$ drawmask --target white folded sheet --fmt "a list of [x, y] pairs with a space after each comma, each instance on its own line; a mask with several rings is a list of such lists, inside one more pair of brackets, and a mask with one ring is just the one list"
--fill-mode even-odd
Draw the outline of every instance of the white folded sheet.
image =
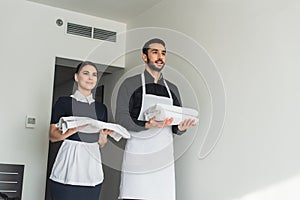
[[146, 110], [145, 110], [144, 114], [146, 121], [148, 121], [155, 116], [157, 121], [162, 121], [166, 119], [167, 118], [173, 118], [173, 121], [171, 125], [177, 125], [181, 122], [186, 119], [194, 119], [197, 124], [198, 120], [198, 117], [199, 113], [197, 110], [190, 108], [176, 106], [163, 104], [157, 103], [159, 104], [155, 104]]
[[128, 131], [122, 126], [118, 124], [104, 122], [96, 120], [91, 118], [85, 117], [69, 116], [71, 117], [61, 117], [59, 121], [56, 125], [62, 132], [63, 134], [70, 128], [78, 127], [79, 126], [84, 125], [88, 125], [87, 126], [81, 129], [80, 132], [87, 133], [94, 133], [98, 132], [102, 129], [109, 129], [114, 131], [113, 133], [109, 134], [114, 140], [119, 141], [122, 137], [126, 139], [130, 139], [130, 135]]

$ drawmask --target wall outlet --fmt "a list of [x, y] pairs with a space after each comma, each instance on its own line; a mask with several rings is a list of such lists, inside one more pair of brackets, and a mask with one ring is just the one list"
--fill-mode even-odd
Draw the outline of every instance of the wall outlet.
[[26, 118], [25, 127], [28, 128], [35, 128], [36, 124], [36, 117], [34, 116], [28, 116], [27, 114]]

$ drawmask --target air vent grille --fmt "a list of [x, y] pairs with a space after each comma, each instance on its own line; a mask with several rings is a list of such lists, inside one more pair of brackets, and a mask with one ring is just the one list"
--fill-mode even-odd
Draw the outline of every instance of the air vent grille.
[[97, 28], [94, 28], [93, 37], [95, 39], [103, 40], [112, 42], [116, 42], [116, 32], [105, 30]]
[[81, 36], [89, 38], [93, 37], [92, 36], [92, 29], [93, 31], [92, 27], [85, 26], [77, 24], [72, 23], [68, 23], [67, 26], [67, 33], [69, 34]]
[[67, 34], [78, 35], [76, 36], [81, 36], [94, 39], [108, 41], [112, 42], [116, 42], [116, 32], [111, 31], [97, 28], [81, 25], [73, 23], [67, 23]]

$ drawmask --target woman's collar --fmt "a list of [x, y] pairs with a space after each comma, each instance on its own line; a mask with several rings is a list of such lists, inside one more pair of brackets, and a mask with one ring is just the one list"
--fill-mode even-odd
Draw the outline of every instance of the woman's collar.
[[71, 95], [71, 97], [80, 102], [88, 103], [90, 104], [94, 102], [95, 102], [95, 101], [92, 94], [88, 95], [90, 96], [85, 96], [77, 90], [76, 90], [74, 94]]

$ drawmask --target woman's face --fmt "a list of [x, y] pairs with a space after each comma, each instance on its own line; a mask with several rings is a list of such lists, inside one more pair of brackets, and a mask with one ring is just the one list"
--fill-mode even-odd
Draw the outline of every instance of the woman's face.
[[91, 91], [96, 85], [98, 76], [97, 71], [95, 67], [91, 65], [85, 65], [85, 66], [81, 68], [81, 69], [78, 74], [77, 72], [75, 75], [75, 81], [77, 82], [79, 91], [84, 93], [87, 92], [91, 92]]

